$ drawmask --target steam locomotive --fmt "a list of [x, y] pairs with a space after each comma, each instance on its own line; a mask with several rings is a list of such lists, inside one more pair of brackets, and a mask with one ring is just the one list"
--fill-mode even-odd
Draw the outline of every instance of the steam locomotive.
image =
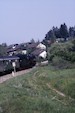
[[8, 56], [0, 57], [0, 76], [5, 74], [12, 73], [10, 72], [14, 71], [14, 66], [16, 71], [17, 71], [30, 68], [34, 66], [35, 66], [36, 62], [36, 59], [34, 55], [28, 54], [25, 55], [19, 54], [15, 56]]

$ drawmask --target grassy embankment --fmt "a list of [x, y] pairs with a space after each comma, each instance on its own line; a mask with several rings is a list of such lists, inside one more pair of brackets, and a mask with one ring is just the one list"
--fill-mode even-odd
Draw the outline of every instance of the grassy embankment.
[[39, 67], [35, 69], [31, 72], [27, 74], [17, 77], [14, 78], [5, 82], [2, 84], [0, 84], [0, 113], [75, 113], [75, 69], [70, 69], [58, 70], [54, 70], [49, 67], [50, 66], [47, 66], [43, 67]]

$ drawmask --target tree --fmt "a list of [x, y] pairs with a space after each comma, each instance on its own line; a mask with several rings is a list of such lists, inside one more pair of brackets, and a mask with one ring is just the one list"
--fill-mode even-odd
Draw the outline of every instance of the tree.
[[75, 27], [70, 27], [69, 30], [69, 37], [74, 38], [75, 36]]
[[35, 40], [32, 38], [30, 41], [30, 43], [35, 43]]
[[60, 33], [62, 39], [63, 37], [65, 41], [67, 37], [69, 37], [68, 29], [66, 24], [64, 23], [65, 24], [61, 24], [60, 29]]
[[3, 56], [7, 54], [7, 48], [1, 45], [0, 46], [0, 56]]
[[3, 48], [4, 47], [7, 47], [7, 44], [6, 43], [2, 43]]
[[56, 38], [60, 38], [61, 37], [60, 30], [58, 27], [53, 27], [53, 31], [56, 37]]
[[46, 35], [44, 40], [43, 41], [43, 42], [46, 46], [55, 42], [56, 38], [55, 34], [53, 30], [50, 30]]
[[51, 46], [52, 42], [53, 44], [57, 38], [64, 38], [62, 39], [58, 39], [61, 40], [66, 41], [66, 39], [70, 37], [71, 39], [73, 37], [74, 39], [75, 35], [75, 27], [70, 27], [68, 31], [68, 29], [66, 24], [64, 23], [65, 24], [61, 24], [59, 28], [58, 27], [54, 27], [53, 25], [52, 29], [49, 30], [45, 36], [45, 37], [42, 42], [42, 43], [46, 45], [46, 47], [47, 47]]
[[64, 66], [62, 67], [68, 66], [66, 67], [73, 66], [75, 67], [75, 40], [71, 40], [73, 41], [69, 41], [64, 43], [56, 43], [52, 44], [48, 51], [48, 60], [53, 64], [60, 67], [61, 65], [61, 67]]

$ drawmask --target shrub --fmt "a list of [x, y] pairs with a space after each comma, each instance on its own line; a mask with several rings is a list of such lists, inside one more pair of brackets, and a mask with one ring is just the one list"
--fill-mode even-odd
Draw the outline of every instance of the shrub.
[[[54, 65], [60, 68], [68, 68], [71, 67], [69, 68], [74, 67], [75, 65], [75, 53], [74, 48], [75, 46], [74, 41], [67, 41], [69, 42], [61, 43], [55, 43], [49, 48], [48, 53], [48, 60]], [[73, 66], [72, 65], [73, 63]]]
[[56, 67], [57, 68], [63, 69], [64, 68], [69, 68], [71, 64], [69, 64], [71, 63], [67, 61], [60, 57], [56, 56], [52, 59], [52, 65]]

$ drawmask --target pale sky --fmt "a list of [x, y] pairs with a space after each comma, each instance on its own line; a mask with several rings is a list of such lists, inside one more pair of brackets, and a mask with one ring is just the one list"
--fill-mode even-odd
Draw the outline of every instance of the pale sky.
[[58, 27], [65, 22], [69, 28], [69, 26], [74, 26], [75, 24], [75, 0], [0, 0], [0, 44], [6, 42], [7, 44], [20, 43], [27, 42], [31, 40], [32, 38], [37, 41], [39, 38], [40, 42], [43, 38], [44, 40], [45, 35], [53, 26], [57, 26]]

